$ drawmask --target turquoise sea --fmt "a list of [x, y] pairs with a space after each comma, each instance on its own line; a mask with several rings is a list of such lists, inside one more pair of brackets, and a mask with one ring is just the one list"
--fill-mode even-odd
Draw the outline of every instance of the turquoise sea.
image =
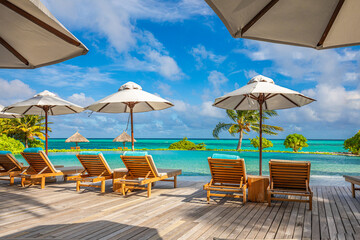
[[[311, 173], [314, 178], [321, 176], [324, 182], [324, 177], [331, 179], [336, 178], [340, 179], [342, 175], [359, 175], [360, 171], [360, 157], [343, 156], [308, 154], [270, 153], [263, 153], [263, 174], [268, 174], [268, 160], [273, 159], [302, 160], [311, 161]], [[148, 151], [153, 157], [158, 168], [177, 168], [183, 170], [183, 176], [202, 177], [208, 178], [210, 175], [207, 158], [218, 151], [163, 151], [154, 150]], [[305, 151], [336, 152], [344, 152], [342, 145], [344, 140], [308, 140], [309, 147]], [[146, 148], [150, 149], [163, 148], [167, 148], [173, 142], [178, 141], [178, 139], [137, 139], [135, 146], [136, 149]], [[235, 152], [230, 151], [225, 153], [237, 155], [245, 159], [248, 174], [258, 174], [258, 152]], [[76, 165], [80, 165], [74, 153], [49, 153], [50, 158], [54, 164], [67, 166]], [[208, 148], [217, 149], [223, 148], [226, 149], [232, 149], [236, 147], [237, 141], [232, 140], [197, 139], [192, 141], [197, 143], [204, 142]], [[113, 143], [111, 139], [89, 139], [91, 143], [86, 143], [80, 144], [81, 148], [86, 149], [94, 148], [111, 149], [123, 145], [118, 143]], [[120, 158], [121, 151], [105, 151], [103, 153], [111, 168], [119, 168], [124, 166]], [[49, 142], [49, 149], [60, 149], [69, 148], [75, 144], [65, 143], [65, 139], [51, 139]], [[284, 140], [272, 140], [274, 144], [273, 150], [287, 150], [282, 144]], [[243, 145], [243, 149], [253, 149], [248, 140], [244, 140]], [[130, 143], [126, 145], [130, 148]]]
[[[344, 140], [308, 140], [309, 147], [303, 149], [303, 151], [314, 152], [318, 151], [321, 152], [344, 152], [343, 144]], [[208, 149], [235, 149], [237, 145], [237, 139], [188, 139], [197, 144], [200, 143], [205, 143]], [[137, 149], [141, 149], [145, 148], [150, 149], [161, 149], [168, 148], [170, 144], [180, 140], [181, 139], [136, 139], [135, 148]], [[79, 143], [79, 146], [84, 149], [113, 149], [124, 145], [121, 143], [112, 142], [112, 139], [89, 138], [90, 143]], [[71, 146], [75, 146], [75, 143], [65, 143], [65, 139], [60, 138], [56, 139], [49, 139], [49, 149], [70, 149]], [[271, 140], [274, 145], [272, 148], [266, 148], [269, 150], [275, 150], [288, 151], [292, 149], [286, 149], [283, 144], [284, 140], [282, 139]], [[248, 139], [244, 139], [242, 143], [242, 149], [250, 149], [254, 150]], [[126, 143], [126, 147], [131, 147], [131, 143]]]

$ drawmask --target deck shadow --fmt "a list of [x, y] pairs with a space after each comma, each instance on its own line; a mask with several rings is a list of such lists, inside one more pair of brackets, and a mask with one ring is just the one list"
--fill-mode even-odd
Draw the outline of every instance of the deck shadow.
[[[39, 213], [39, 209], [45, 209], [48, 211], [52, 211], [53, 209], [52, 207], [37, 200], [36, 201], [36, 196], [32, 197], [31, 197], [21, 194], [6, 192], [1, 192], [1, 205], [0, 224], [1, 222], [2, 216], [1, 214], [7, 214], [7, 212], [12, 211], [12, 214], [16, 214], [18, 212], [26, 213], [35, 217], [40, 217], [44, 214]], [[21, 189], [18, 190], [21, 191]]]
[[130, 225], [118, 223], [110, 221], [100, 220], [102, 221], [96, 221], [81, 223], [64, 224], [42, 225], [38, 226], [0, 237], [2, 239], [85, 239], [134, 239], [140, 239], [138, 238], [147, 239], [151, 238], [158, 239], [162, 239], [156, 229], [147, 227]]

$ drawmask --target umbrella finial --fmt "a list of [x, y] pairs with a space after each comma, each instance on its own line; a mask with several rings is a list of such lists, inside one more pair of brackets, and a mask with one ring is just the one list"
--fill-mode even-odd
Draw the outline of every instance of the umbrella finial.
[[257, 82], [265, 82], [275, 84], [273, 80], [270, 78], [266, 77], [262, 75], [258, 75], [254, 77], [247, 83], [249, 84]]
[[40, 97], [45, 96], [56, 97], [56, 94], [53, 93], [47, 90], [43, 90], [45, 91], [39, 93], [33, 96], [36, 97]]
[[121, 86], [118, 91], [127, 90], [134, 90], [132, 89], [142, 90], [141, 86], [135, 83], [130, 81], [131, 82], [128, 82]]

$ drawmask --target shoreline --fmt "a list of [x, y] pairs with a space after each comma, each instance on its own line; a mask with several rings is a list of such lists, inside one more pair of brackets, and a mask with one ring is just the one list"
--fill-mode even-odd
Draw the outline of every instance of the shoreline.
[[[318, 152], [320, 151], [312, 152], [295, 152], [291, 151], [271, 150], [263, 150], [263, 152], [274, 153], [279, 153], [300, 154], [308, 154], [327, 155], [344, 156], [355, 157], [359, 157], [359, 155], [357, 155], [347, 152]], [[163, 148], [155, 149], [148, 149], [144, 148], [142, 149], [135, 149], [135, 151], [209, 151], [230, 152], [259, 152], [258, 150], [244, 149], [240, 150], [230, 149], [213, 149], [195, 150], [173, 149], [161, 149]], [[75, 150], [69, 149], [49, 149], [48, 151], [53, 153], [70, 152], [92, 151], [110, 151], [119, 152], [123, 152], [125, 151], [118, 149], [115, 148], [111, 149], [82, 149], [78, 150], [74, 149]], [[127, 151], [131, 151], [130, 149]]]

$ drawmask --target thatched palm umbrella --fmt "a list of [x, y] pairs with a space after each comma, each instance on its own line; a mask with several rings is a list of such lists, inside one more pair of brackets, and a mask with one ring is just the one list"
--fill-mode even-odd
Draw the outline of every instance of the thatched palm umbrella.
[[75, 142], [76, 143], [76, 147], [78, 147], [78, 143], [81, 142], [88, 142], [90, 141], [83, 136], [77, 131], [77, 132], [67, 139], [66, 140], [65, 142], [67, 143], [71, 142]]
[[[127, 142], [131, 142], [131, 136], [124, 131], [122, 132], [124, 133], [122, 133], [113, 140], [113, 142], [123, 142], [124, 147], [125, 149], [125, 143]], [[136, 142], [135, 138], [134, 141], [135, 142]]]

